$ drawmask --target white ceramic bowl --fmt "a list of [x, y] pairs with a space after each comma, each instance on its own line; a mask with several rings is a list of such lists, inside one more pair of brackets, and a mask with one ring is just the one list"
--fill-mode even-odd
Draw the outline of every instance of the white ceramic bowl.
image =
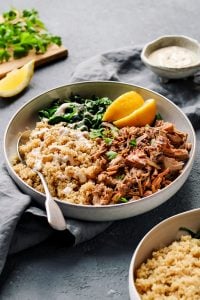
[[19, 131], [24, 131], [26, 127], [34, 128], [36, 120], [38, 120], [38, 111], [49, 105], [53, 99], [65, 98], [72, 93], [90, 97], [92, 95], [96, 95], [100, 97], [107, 96], [114, 100], [118, 96], [126, 92], [133, 90], [138, 92], [142, 95], [144, 99], [153, 98], [156, 100], [158, 110], [166, 121], [174, 123], [178, 129], [188, 133], [189, 140], [192, 144], [192, 148], [190, 153], [190, 157], [181, 174], [173, 183], [154, 194], [145, 198], [139, 200], [121, 204], [105, 206], [94, 206], [71, 204], [66, 202], [58, 201], [59, 204], [65, 216], [84, 220], [97, 221], [114, 220], [126, 218], [141, 214], [150, 210], [163, 203], [175, 194], [185, 182], [191, 170], [194, 159], [196, 146], [196, 140], [193, 128], [189, 120], [179, 108], [173, 103], [164, 97], [154, 92], [147, 89], [129, 84], [114, 82], [84, 82], [71, 84], [56, 88], [45, 93], [31, 100], [19, 109], [15, 114], [9, 123], [4, 136], [4, 154], [8, 170], [11, 176], [24, 192], [31, 195], [40, 205], [44, 206], [44, 195], [38, 192], [23, 182], [20, 178], [14, 171], [11, 164], [11, 157], [16, 154], [16, 145]]
[[137, 268], [151, 256], [151, 254], [153, 251], [168, 245], [172, 243], [175, 240], [179, 238], [183, 234], [187, 234], [184, 232], [179, 230], [180, 227], [185, 227], [190, 229], [196, 231], [200, 229], [200, 208], [181, 213], [168, 218], [157, 225], [146, 234], [137, 247], [133, 255], [130, 266], [129, 273], [129, 292], [131, 300], [139, 300], [141, 299], [136, 289], [134, 282], [134, 273]]
[[[141, 58], [145, 65], [152, 71], [158, 75], [164, 78], [172, 79], [176, 79], [188, 77], [193, 75], [198, 71], [200, 70], [200, 44], [195, 40], [191, 38], [184, 36], [180, 36], [171, 35], [167, 36], [162, 36], [151, 42], [146, 45], [143, 49], [141, 54]], [[188, 66], [182, 67], [174, 67], [160, 66], [156, 64], [151, 62], [149, 58], [150, 54], [157, 50], [169, 46], [178, 46], [183, 47], [192, 51], [198, 58], [197, 62]]]

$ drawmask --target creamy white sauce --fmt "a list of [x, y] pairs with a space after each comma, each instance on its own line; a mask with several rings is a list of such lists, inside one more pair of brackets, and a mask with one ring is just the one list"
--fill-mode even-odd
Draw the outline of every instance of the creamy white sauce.
[[85, 137], [85, 133], [80, 131], [79, 131], [75, 133], [75, 137], [77, 138], [79, 143], [83, 144], [83, 145], [88, 147], [89, 148], [93, 147], [92, 146], [91, 142], [87, 139]]
[[64, 155], [60, 156], [62, 155], [56, 153], [56, 154], [53, 155], [53, 160], [56, 164], [56, 162], [60, 163], [64, 163], [62, 162], [67, 163], [65, 162], [69, 161], [69, 156], [68, 155], [62, 156]]
[[58, 175], [58, 179], [63, 180], [67, 179], [67, 176], [63, 174], [59, 174], [61, 175]]
[[86, 176], [81, 170], [77, 170], [76, 174], [78, 177], [80, 181], [80, 183], [85, 183], [87, 180]]
[[36, 159], [35, 161], [34, 168], [35, 170], [40, 171], [42, 168], [42, 160], [40, 159]]
[[40, 135], [48, 131], [48, 128], [43, 128], [40, 130], [35, 130], [31, 133], [31, 137], [33, 137], [33, 138], [38, 136], [39, 135]]
[[48, 148], [51, 150], [61, 150], [66, 148], [66, 145], [50, 145]]
[[73, 190], [70, 186], [66, 186], [64, 190], [63, 188], [63, 193], [68, 194], [70, 194]]
[[62, 135], [66, 135], [70, 133], [70, 132], [69, 128], [63, 127], [62, 126], [59, 130], [59, 134]]
[[71, 106], [71, 103], [65, 103], [63, 104], [58, 108], [54, 114], [54, 116], [61, 116], [65, 114], [66, 107], [67, 108]]
[[183, 47], [177, 46], [167, 46], [169, 47], [164, 47], [157, 50], [153, 52], [149, 55], [149, 61], [155, 65], [161, 66], [164, 67], [178, 68], [185, 67], [192, 65], [198, 62], [198, 58], [196, 54], [191, 50]]
[[75, 131], [75, 136], [78, 138], [82, 138], [86, 139], [86, 137], [87, 133], [83, 131]]
[[41, 148], [40, 147], [32, 149], [31, 153], [35, 156], [39, 156], [40, 154], [40, 152]]

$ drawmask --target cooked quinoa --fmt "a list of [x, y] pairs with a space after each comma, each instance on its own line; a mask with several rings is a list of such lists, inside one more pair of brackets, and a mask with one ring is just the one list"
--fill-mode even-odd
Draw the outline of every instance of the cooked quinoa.
[[36, 128], [32, 130], [29, 141], [20, 147], [20, 152], [24, 156], [27, 166], [23, 164], [16, 158], [13, 162], [13, 166], [16, 173], [29, 185], [39, 191], [43, 193], [43, 188], [40, 180], [34, 169], [41, 171], [46, 179], [50, 192], [52, 196], [61, 200], [77, 204], [92, 205], [106, 205], [137, 200], [152, 194], [167, 186], [180, 175], [185, 164], [189, 158], [189, 152], [191, 148], [191, 144], [187, 142], [187, 134], [177, 130], [173, 124], [162, 121], [157, 121], [155, 126], [135, 127], [125, 127], [119, 130], [115, 128], [114, 133], [107, 123], [103, 129], [106, 136], [100, 137], [92, 138], [89, 132], [71, 128], [62, 122], [51, 126], [47, 121], [43, 121], [36, 124]]
[[65, 127], [63, 123], [60, 123], [52, 126], [45, 122], [38, 122], [35, 129], [31, 131], [30, 139], [27, 144], [20, 146], [20, 152], [25, 158], [27, 166], [17, 161], [14, 162], [14, 169], [27, 184], [39, 191], [43, 192], [43, 188], [39, 178], [36, 173], [32, 169], [34, 168], [43, 173], [48, 184], [51, 195], [65, 201], [82, 204], [91, 204], [91, 198], [94, 188], [94, 182], [92, 181], [96, 176], [99, 171], [98, 161], [94, 161], [92, 155], [97, 149], [96, 142], [88, 138], [88, 132], [83, 132]]
[[179, 241], [175, 241], [170, 245], [152, 253], [152, 257], [144, 263], [136, 270], [135, 277], [135, 284], [142, 300], [162, 300], [166, 299], [175, 300], [179, 299], [184, 300], [200, 300], [200, 240], [187, 235], [188, 236], [182, 236]]

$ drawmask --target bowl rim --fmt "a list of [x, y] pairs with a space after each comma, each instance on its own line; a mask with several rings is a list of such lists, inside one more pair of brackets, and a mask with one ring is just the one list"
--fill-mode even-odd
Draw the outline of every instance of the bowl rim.
[[18, 174], [14, 171], [12, 166], [7, 156], [6, 145], [6, 141], [7, 133], [13, 121], [17, 115], [23, 109], [38, 98], [43, 96], [48, 93], [51, 93], [59, 89], [67, 87], [76, 85], [93, 84], [118, 84], [122, 85], [131, 86], [134, 88], [140, 88], [148, 92], [150, 91], [159, 97], [162, 97], [166, 101], [170, 103], [184, 118], [190, 128], [194, 142], [191, 150], [189, 159], [184, 167], [183, 171], [175, 180], [165, 187], [153, 194], [142, 198], [138, 200], [134, 200], [126, 203], [113, 204], [105, 205], [106, 206], [98, 205], [89, 205], [77, 204], [63, 201], [56, 198], [55, 199], [58, 203], [70, 205], [72, 207], [78, 207], [83, 209], [87, 208], [92, 210], [101, 208], [101, 210], [116, 209], [122, 206], [130, 205], [130, 204], [149, 201], [157, 195], [161, 194], [164, 191], [170, 188], [174, 183], [179, 182], [190, 167], [191, 163], [193, 163], [195, 157], [196, 151], [196, 135], [193, 127], [189, 119], [177, 105], [168, 99], [164, 96], [150, 89], [146, 88], [142, 86], [136, 85], [130, 83], [114, 81], [104, 81], [98, 80], [100, 81], [84, 81], [66, 84], [45, 91], [32, 98], [27, 102], [20, 107], [13, 115], [9, 121], [7, 126], [4, 132], [3, 143], [3, 148], [4, 158], [6, 161], [6, 165], [9, 166], [9, 169], [15, 177], [17, 177], [20, 182], [26, 186], [26, 188], [30, 189], [41, 197], [45, 197], [45, 194], [38, 191], [30, 186], [21, 179]]
[[[178, 71], [191, 70], [199, 66], [200, 68], [200, 54], [199, 57], [199, 61], [198, 59], [197, 63], [194, 63], [188, 66], [182, 67], [173, 67], [161, 66], [151, 62], [150, 61], [147, 56], [146, 53], [148, 49], [148, 48], [162, 40], [171, 40], [175, 39], [186, 40], [191, 44], [192, 44], [196, 45], [199, 49], [200, 51], [200, 44], [197, 40], [187, 36], [183, 35], [163, 35], [153, 40], [145, 45], [142, 50], [141, 55], [141, 60], [146, 64], [157, 69], [163, 70], [166, 71]], [[161, 47], [157, 49], [161, 49], [163, 47]]]
[[164, 224], [174, 220], [175, 219], [185, 215], [189, 215], [194, 213], [196, 212], [200, 212], [200, 208], [193, 208], [195, 209], [188, 210], [171, 216], [163, 220], [151, 228], [143, 237], [140, 241], [133, 253], [130, 264], [129, 269], [129, 294], [133, 292], [137, 294], [138, 299], [135, 300], [139, 300], [140, 298], [139, 294], [134, 283], [134, 268], [135, 260], [137, 255], [140, 250], [141, 245], [143, 244], [144, 240], [160, 227], [162, 227]]

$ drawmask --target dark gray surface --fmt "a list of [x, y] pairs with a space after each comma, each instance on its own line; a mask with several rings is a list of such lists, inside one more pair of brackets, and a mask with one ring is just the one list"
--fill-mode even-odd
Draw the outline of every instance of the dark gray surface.
[[[191, 197], [194, 208], [198, 206], [200, 191], [198, 187], [199, 165], [195, 164], [188, 180], [184, 186], [178, 193], [176, 197], [171, 199], [165, 204], [149, 213], [127, 220], [116, 222], [105, 232], [89, 242], [85, 243], [73, 248], [69, 248], [59, 240], [50, 240], [40, 245], [10, 257], [1, 278], [1, 299], [89, 299], [128, 299], [128, 268], [133, 251], [140, 240], [147, 231], [160, 221], [171, 215], [191, 208]], [[19, 8], [30, 8], [34, 7], [39, 10], [42, 18], [51, 32], [58, 33], [63, 37], [64, 44], [69, 48], [69, 58], [36, 71], [32, 81], [25, 93], [14, 100], [0, 100], [0, 113], [1, 125], [0, 132], [1, 140], [7, 122], [12, 115], [20, 106], [31, 98], [46, 90], [68, 82], [74, 69], [79, 63], [92, 56], [111, 49], [138, 44], [143, 44], [163, 34], [186, 34], [200, 41], [199, 22], [199, 16], [200, 4], [196, 1], [170, 1], [166, 2], [130, 0], [116, 1], [72, 0], [47, 1], [19, 0], [8, 3], [0, 3], [0, 8], [3, 12], [11, 6]], [[199, 146], [200, 135], [198, 131], [198, 150]]]

